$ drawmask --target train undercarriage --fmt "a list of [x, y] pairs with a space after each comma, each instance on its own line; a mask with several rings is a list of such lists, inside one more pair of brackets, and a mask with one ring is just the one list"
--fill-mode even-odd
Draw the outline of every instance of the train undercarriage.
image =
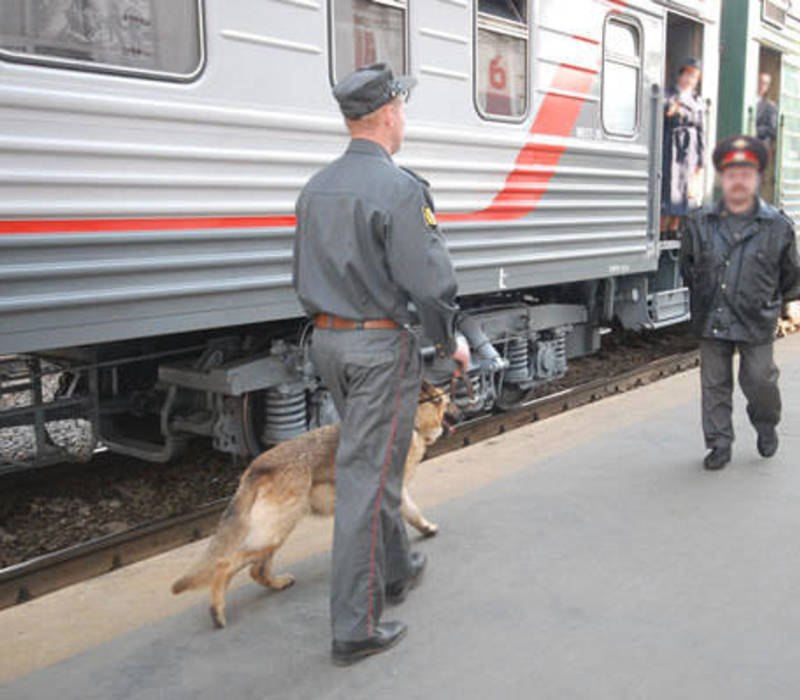
[[[193, 439], [207, 438], [216, 450], [246, 459], [283, 440], [339, 419], [330, 396], [317, 376], [309, 356], [310, 326], [306, 319], [279, 323], [130, 341], [8, 358], [0, 366], [0, 398], [27, 393], [28, 401], [3, 402], [0, 412], [0, 432], [27, 426], [36, 448], [25, 455], [3, 455], [0, 473], [69, 460], [88, 459], [94, 446], [154, 462], [165, 462], [180, 454]], [[597, 351], [602, 333], [615, 323], [625, 328], [659, 328], [688, 318], [688, 296], [680, 284], [674, 257], [668, 257], [654, 274], [625, 276], [542, 289], [513, 291], [461, 300], [464, 311], [459, 327], [471, 346], [472, 359], [467, 382], [459, 383], [454, 399], [463, 417], [519, 406], [539, 385], [564, 376], [569, 359]], [[85, 437], [79, 450], [59, 444], [50, 426], [64, 420], [81, 422]], [[449, 386], [449, 370], [435, 362], [432, 346], [418, 329], [427, 379]]]

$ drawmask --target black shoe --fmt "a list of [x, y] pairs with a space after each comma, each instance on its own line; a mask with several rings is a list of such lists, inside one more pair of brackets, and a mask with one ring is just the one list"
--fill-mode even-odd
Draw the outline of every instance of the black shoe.
[[704, 460], [704, 468], [708, 470], [718, 470], [724, 468], [731, 460], [731, 447], [713, 447]]
[[392, 604], [400, 604], [405, 600], [410, 590], [416, 587], [420, 581], [427, 562], [427, 556], [419, 552], [412, 552], [409, 556], [409, 577], [404, 581], [387, 584], [385, 591], [386, 602]]
[[407, 632], [407, 626], [401, 622], [395, 621], [378, 624], [372, 637], [361, 641], [340, 641], [334, 640], [332, 646], [332, 659], [335, 664], [341, 666], [347, 666], [369, 656], [388, 650], [397, 644]]
[[774, 427], [768, 429], [759, 433], [757, 440], [757, 448], [760, 455], [766, 458], [772, 457], [777, 451], [779, 443], [777, 432]]

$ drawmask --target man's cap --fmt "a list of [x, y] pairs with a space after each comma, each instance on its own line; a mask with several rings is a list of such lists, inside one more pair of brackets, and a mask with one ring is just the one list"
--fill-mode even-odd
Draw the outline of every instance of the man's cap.
[[755, 167], [761, 172], [765, 168], [768, 156], [766, 148], [761, 141], [754, 137], [746, 135], [733, 135], [718, 143], [713, 152], [713, 162], [716, 169], [720, 171], [731, 165], [744, 165]]
[[688, 57], [681, 63], [679, 71], [680, 72], [687, 68], [692, 68], [701, 71], [702, 69], [702, 65], [700, 60], [694, 57]]
[[341, 79], [333, 88], [333, 94], [339, 104], [341, 111], [345, 117], [355, 119], [375, 111], [399, 96], [406, 95], [416, 83], [416, 78], [409, 76], [394, 76], [390, 68], [384, 63], [377, 63], [360, 68]]

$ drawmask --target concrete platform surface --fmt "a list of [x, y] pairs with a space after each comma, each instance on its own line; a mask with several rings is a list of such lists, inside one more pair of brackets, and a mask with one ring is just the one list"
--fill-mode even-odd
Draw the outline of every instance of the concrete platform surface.
[[[400, 618], [409, 624], [409, 636], [394, 650], [344, 670], [330, 665], [328, 608], [329, 524], [309, 519], [311, 529], [297, 535], [307, 546], [282, 561], [298, 577], [294, 588], [275, 594], [248, 582], [229, 593], [227, 630], [212, 630], [205, 596], [172, 599], [168, 583], [188, 557], [179, 551], [1, 613], [2, 700], [206, 700], [338, 698], [498, 698], [794, 699], [800, 697], [800, 399], [800, 335], [777, 344], [784, 403], [780, 453], [769, 461], [758, 457], [739, 391], [736, 398], [737, 439], [733, 464], [719, 473], [703, 472], [697, 371], [689, 372], [648, 387], [583, 408], [427, 463], [413, 489], [430, 518], [441, 524], [440, 536], [416, 545], [431, 556], [424, 582], [401, 607], [388, 609], [386, 619]], [[180, 599], [183, 609], [168, 607]]]

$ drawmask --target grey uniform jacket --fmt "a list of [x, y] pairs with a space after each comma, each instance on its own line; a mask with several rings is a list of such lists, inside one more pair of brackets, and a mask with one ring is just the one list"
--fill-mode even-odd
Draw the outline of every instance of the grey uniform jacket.
[[760, 98], [757, 104], [756, 132], [759, 139], [765, 142], [775, 139], [777, 135], [778, 123], [778, 111], [774, 102], [764, 98]]
[[436, 227], [432, 201], [425, 181], [395, 165], [389, 154], [378, 143], [355, 138], [342, 156], [312, 177], [302, 191], [296, 203], [297, 224], [295, 237], [293, 282], [302, 306], [308, 315], [327, 313], [353, 320], [389, 318], [402, 325], [412, 322], [407, 302], [412, 301], [417, 310], [426, 335], [436, 344], [440, 354], [450, 354], [454, 348], [454, 328], [458, 307], [455, 302], [457, 287], [454, 271], [443, 237]]
[[772, 341], [783, 301], [797, 298], [800, 279], [800, 264], [792, 222], [784, 215], [760, 199], [756, 211], [739, 231], [726, 224], [727, 215], [721, 203], [704, 208], [688, 217], [683, 228], [680, 261], [683, 278], [690, 290], [692, 321], [696, 334], [700, 337], [741, 342], [762, 343]]

